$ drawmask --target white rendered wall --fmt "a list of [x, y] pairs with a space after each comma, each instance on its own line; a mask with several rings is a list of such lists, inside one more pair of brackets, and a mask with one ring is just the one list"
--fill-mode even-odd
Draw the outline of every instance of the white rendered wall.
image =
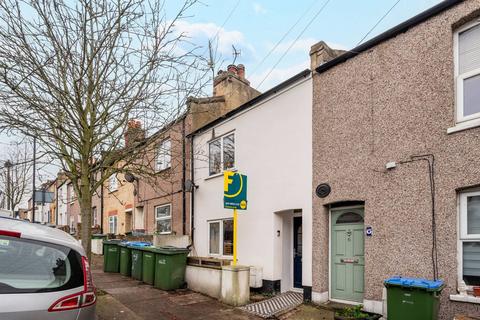
[[57, 207], [58, 213], [58, 220], [57, 225], [61, 226], [68, 225], [69, 221], [68, 222], [67, 211], [67, 184], [65, 183], [59, 187], [57, 193], [58, 197], [57, 201], [58, 201]]
[[248, 210], [239, 213], [238, 234], [238, 254], [239, 264], [263, 267], [263, 278], [267, 280], [282, 280], [283, 261], [282, 248], [283, 236], [277, 238], [277, 230], [282, 229], [283, 217], [275, 212], [294, 209], [301, 209], [303, 218], [303, 285], [311, 287], [312, 271], [312, 221], [311, 216], [312, 160], [312, 92], [311, 79], [302, 80], [283, 90], [274, 96], [204, 132], [194, 138], [194, 152], [195, 184], [199, 186], [195, 193], [195, 210], [194, 214], [195, 232], [195, 254], [199, 256], [208, 256], [208, 226], [207, 221], [232, 217], [232, 210], [223, 209], [223, 175], [208, 177], [208, 141], [214, 137], [218, 137], [233, 130], [235, 131], [235, 148], [236, 170], [248, 176]]

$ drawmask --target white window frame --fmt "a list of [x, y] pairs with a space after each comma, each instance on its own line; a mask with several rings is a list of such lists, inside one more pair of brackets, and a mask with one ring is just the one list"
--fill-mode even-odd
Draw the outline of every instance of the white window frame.
[[[170, 204], [165, 204], [157, 206], [154, 207], [155, 219], [155, 229], [158, 234], [171, 234], [172, 232], [172, 205]], [[170, 220], [170, 231], [160, 232], [158, 232], [157, 227], [157, 222], [161, 220]], [[157, 210], [158, 208], [162, 208], [165, 207], [169, 207], [169, 211], [170, 215], [168, 216], [164, 216], [159, 218], [157, 215]]]
[[464, 80], [477, 75], [480, 75], [480, 68], [467, 72], [463, 74], [459, 74], [459, 35], [463, 32], [479, 25], [480, 25], [480, 21], [477, 20], [472, 22], [468, 23], [461, 28], [454, 32], [454, 63], [456, 99], [456, 123], [460, 123], [478, 119], [480, 118], [480, 112], [470, 115], [464, 116], [463, 94], [463, 90]]
[[[235, 131], [232, 131], [215, 138], [208, 142], [208, 168], [209, 176], [213, 176], [221, 174], [225, 171], [229, 171], [231, 170], [235, 171], [237, 161], [236, 144], [236, 136]], [[233, 167], [228, 168], [224, 168], [224, 144], [223, 139], [231, 135], [233, 135], [234, 143], [234, 155], [233, 159], [234, 164]], [[216, 141], [220, 141], [220, 172], [215, 173], [211, 173], [210, 162], [211, 157], [210, 150], [210, 145]]]
[[[459, 193], [458, 198], [458, 231], [457, 254], [458, 273], [458, 277], [459, 281], [463, 279], [463, 242], [480, 242], [480, 234], [476, 234], [470, 235], [467, 234], [467, 198], [473, 196], [480, 196], [480, 189], [475, 191], [465, 192]], [[473, 290], [473, 286], [466, 285], [468, 290]]]
[[[229, 258], [233, 258], [233, 252], [232, 255], [225, 255], [223, 251], [224, 245], [223, 240], [224, 242], [224, 221], [230, 220], [234, 221], [233, 220], [232, 218], [227, 218], [223, 219], [207, 221], [208, 235], [208, 254], [209, 256], [218, 257]], [[210, 225], [214, 223], [219, 223], [220, 227], [219, 228], [219, 253], [211, 253], [210, 242]]]
[[[156, 161], [155, 165], [157, 173], [158, 172], [171, 168], [171, 150], [172, 146], [170, 138], [166, 138], [160, 142], [157, 149]], [[168, 150], [165, 146], [166, 143], [170, 144], [169, 145]]]
[[[116, 175], [117, 174], [113, 174], [109, 177], [108, 184], [108, 188], [109, 192], [114, 192], [118, 190], [118, 187], [119, 181]], [[111, 183], [114, 181], [115, 181], [115, 183]]]
[[68, 185], [70, 188], [70, 195], [69, 193], [70, 201], [70, 205], [74, 205], [73, 204], [75, 201], [76, 196], [75, 191], [73, 185], [73, 183], [71, 183]]
[[[113, 234], [117, 234], [118, 230], [118, 215], [111, 215], [113, 216], [109, 216], [109, 233]], [[113, 223], [114, 225], [114, 232], [112, 232], [111, 224]]]
[[96, 227], [94, 226], [98, 225], [98, 212], [97, 207], [92, 207], [92, 227]]

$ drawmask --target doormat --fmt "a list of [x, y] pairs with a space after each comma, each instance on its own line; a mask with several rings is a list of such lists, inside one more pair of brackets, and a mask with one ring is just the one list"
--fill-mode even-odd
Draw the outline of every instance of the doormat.
[[246, 305], [239, 308], [245, 311], [263, 318], [272, 318], [292, 309], [302, 304], [303, 302], [303, 294], [296, 292], [286, 292], [269, 299], [254, 303]]

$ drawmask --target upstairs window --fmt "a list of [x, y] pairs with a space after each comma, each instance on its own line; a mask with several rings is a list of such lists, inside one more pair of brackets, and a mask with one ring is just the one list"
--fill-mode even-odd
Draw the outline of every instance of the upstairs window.
[[161, 171], [171, 167], [171, 141], [170, 139], [166, 139], [161, 142], [158, 149], [157, 159], [156, 163], [156, 167], [157, 171]]
[[462, 273], [462, 278], [468, 286], [476, 286], [480, 285], [480, 191], [465, 193], [460, 194], [460, 243], [461, 247], [459, 249], [462, 257], [461, 261], [462, 265], [461, 269]]
[[233, 169], [235, 166], [235, 136], [233, 132], [229, 134], [214, 140], [209, 143], [209, 175], [217, 174], [225, 170]]
[[476, 23], [468, 25], [461, 29], [455, 34], [456, 48], [456, 96], [456, 118], [457, 122], [462, 122], [474, 119], [480, 118], [480, 23]]
[[114, 174], [110, 176], [109, 180], [109, 184], [108, 188], [110, 192], [114, 192], [114, 191], [118, 190], [118, 180], [116, 176], [116, 174]]

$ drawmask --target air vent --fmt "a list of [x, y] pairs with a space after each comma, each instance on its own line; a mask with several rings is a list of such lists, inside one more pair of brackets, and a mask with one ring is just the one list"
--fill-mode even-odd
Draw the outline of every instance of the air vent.
[[331, 190], [331, 188], [329, 184], [324, 183], [319, 185], [318, 185], [316, 189], [316, 195], [321, 198], [325, 198], [326, 197], [330, 194]]

